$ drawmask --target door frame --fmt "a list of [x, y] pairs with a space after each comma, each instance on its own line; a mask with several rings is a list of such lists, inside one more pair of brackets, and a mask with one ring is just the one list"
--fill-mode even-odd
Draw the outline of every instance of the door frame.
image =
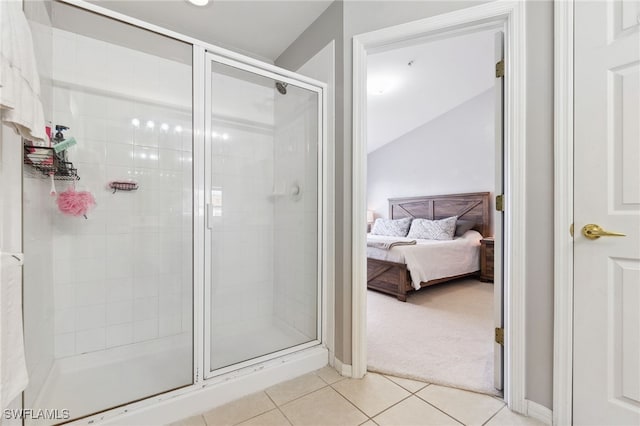
[[574, 279], [573, 238], [568, 230], [573, 223], [574, 172], [574, 105], [573, 101], [574, 77], [574, 0], [554, 1], [554, 183], [554, 349], [553, 372], [553, 424], [559, 425], [572, 424], [573, 372], [573, 293]]
[[510, 409], [522, 413], [527, 413], [527, 401], [525, 397], [525, 308], [526, 248], [525, 244], [526, 190], [526, 123], [525, 56], [526, 52], [525, 23], [525, 5], [517, 0], [492, 2], [355, 36], [353, 40], [353, 165], [352, 246], [352, 377], [363, 377], [367, 369], [366, 337], [366, 218], [366, 108], [367, 104], [366, 75], [367, 54], [389, 44], [435, 36], [456, 31], [466, 31], [487, 25], [501, 24], [505, 33], [505, 56], [506, 60], [504, 109], [505, 113], [504, 152], [505, 157], [504, 272], [503, 278], [505, 314], [504, 397]]

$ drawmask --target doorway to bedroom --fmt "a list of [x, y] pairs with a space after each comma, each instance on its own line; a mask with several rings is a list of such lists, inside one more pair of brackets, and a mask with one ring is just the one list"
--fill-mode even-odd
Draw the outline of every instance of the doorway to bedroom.
[[492, 202], [502, 191], [502, 80], [496, 77], [496, 53], [501, 54], [502, 33], [498, 27], [478, 29], [419, 41], [397, 43], [367, 54], [367, 151], [366, 155], [367, 239], [366, 255], [367, 271], [367, 371], [496, 395], [502, 395], [502, 349], [495, 344], [495, 322], [502, 317], [500, 264], [502, 219]]

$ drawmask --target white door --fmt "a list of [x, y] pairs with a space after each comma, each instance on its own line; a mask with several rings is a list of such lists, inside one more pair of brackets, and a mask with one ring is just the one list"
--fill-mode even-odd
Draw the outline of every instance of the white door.
[[[504, 321], [502, 268], [503, 260], [503, 212], [494, 209], [493, 223], [494, 231], [494, 324], [497, 329], [503, 328]], [[503, 168], [504, 142], [503, 119], [504, 111], [503, 106], [504, 78], [496, 74], [495, 87], [495, 136], [496, 140], [495, 151], [495, 195], [503, 194], [503, 181], [504, 177]], [[494, 341], [494, 387], [500, 391], [503, 387], [503, 360], [504, 350], [502, 345]], [[495, 33], [495, 62], [498, 63], [504, 59], [504, 32]]]
[[[575, 425], [640, 425], [640, 173], [640, 35], [639, 31], [640, 1], [575, 2], [575, 151], [574, 330], [573, 416]], [[608, 231], [623, 233], [627, 236], [607, 236], [591, 239], [582, 234], [584, 227], [593, 223]]]

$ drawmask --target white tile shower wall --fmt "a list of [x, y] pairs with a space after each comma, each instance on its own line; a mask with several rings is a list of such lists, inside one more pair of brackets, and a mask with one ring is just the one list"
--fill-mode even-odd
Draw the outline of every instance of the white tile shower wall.
[[273, 314], [273, 196], [273, 135], [271, 129], [255, 129], [239, 126], [230, 126], [216, 121], [213, 126], [218, 137], [213, 139], [212, 185], [215, 196], [214, 205], [218, 204], [213, 223], [212, 244], [212, 331], [216, 337], [221, 338], [229, 335], [258, 329], [271, 322]]
[[[31, 170], [25, 166], [27, 174], [23, 180], [22, 192], [23, 250], [25, 254], [25, 265], [23, 269], [23, 293], [25, 344], [29, 384], [24, 393], [25, 406], [30, 407], [35, 402], [52, 367], [54, 359], [54, 312], [51, 303], [53, 296], [53, 260], [52, 256], [53, 233], [54, 200], [50, 195], [50, 181], [43, 176], [30, 177]], [[52, 112], [52, 31], [50, 18], [45, 1], [31, 1], [24, 4], [24, 11], [30, 24], [41, 86], [41, 98], [46, 121], [51, 120]], [[19, 138], [16, 142], [16, 147], [21, 151]]]
[[[192, 242], [191, 67], [186, 65], [64, 31], [54, 29], [54, 123], [71, 127], [64, 135], [77, 139], [78, 144], [67, 151], [68, 158], [77, 167], [80, 178], [76, 189], [91, 191], [97, 204], [86, 219], [56, 213], [54, 223], [55, 357], [64, 357], [192, 331]], [[113, 193], [106, 186], [113, 180], [133, 180], [139, 183], [138, 191]]]
[[[283, 194], [275, 204], [275, 249], [278, 256], [276, 260], [274, 277], [275, 287], [275, 310], [279, 319], [285, 324], [293, 327], [310, 339], [316, 338], [318, 296], [317, 291], [317, 219], [318, 146], [317, 141], [317, 99], [313, 93], [290, 86], [287, 95], [276, 97], [275, 178], [276, 185]], [[297, 186], [302, 196], [297, 198], [291, 194]]]
[[224, 365], [232, 353], [231, 362], [243, 361], [246, 353], [260, 344], [251, 340], [221, 346], [219, 342], [228, 342], [230, 336], [248, 333], [256, 336], [273, 322], [273, 234], [274, 228], [273, 195], [273, 109], [274, 89], [261, 78], [250, 77], [216, 64], [212, 76], [212, 192], [214, 209], [212, 240], [212, 260], [211, 329], [213, 344], [211, 355], [214, 368]]

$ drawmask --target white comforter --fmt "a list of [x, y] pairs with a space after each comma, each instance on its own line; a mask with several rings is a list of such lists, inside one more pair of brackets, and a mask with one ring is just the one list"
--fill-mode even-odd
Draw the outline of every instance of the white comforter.
[[[388, 250], [371, 247], [367, 247], [367, 257], [380, 260], [406, 264], [412, 279], [412, 286], [416, 289], [420, 289], [420, 283], [436, 279], [474, 272], [479, 270], [479, 258], [481, 234], [476, 231], [470, 230], [463, 235], [452, 240], [442, 241], [417, 239], [417, 245], [401, 246], [396, 246]], [[409, 238], [388, 237], [368, 234], [368, 240], [383, 242], [405, 240], [409, 241]]]

